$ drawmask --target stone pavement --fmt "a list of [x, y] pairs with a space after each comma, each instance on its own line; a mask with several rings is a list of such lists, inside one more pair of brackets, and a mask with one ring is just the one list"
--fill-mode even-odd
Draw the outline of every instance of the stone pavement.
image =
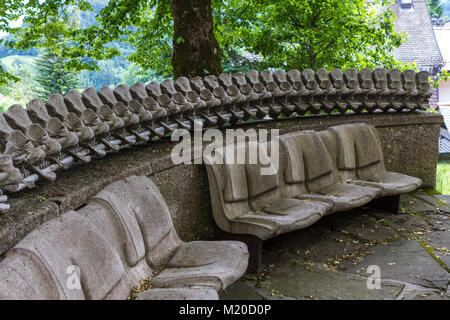
[[[432, 191], [421, 190], [401, 197], [401, 214], [393, 214], [368, 207], [364, 207], [348, 212], [337, 213], [324, 218], [309, 228], [275, 238], [265, 242], [264, 260], [265, 268], [263, 273], [258, 275], [247, 274], [239, 281], [222, 293], [221, 299], [405, 299], [450, 299], [450, 195], [439, 195]], [[374, 266], [379, 268], [381, 279], [379, 288], [368, 289], [368, 284], [373, 286], [377, 282], [370, 276], [374, 275]]]

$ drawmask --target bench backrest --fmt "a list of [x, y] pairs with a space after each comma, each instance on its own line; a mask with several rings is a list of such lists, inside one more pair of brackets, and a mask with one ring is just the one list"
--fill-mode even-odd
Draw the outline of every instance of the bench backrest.
[[[110, 245], [108, 241], [88, 222], [81, 215], [73, 210], [57, 218], [53, 219], [42, 225], [27, 236], [12, 249], [8, 252], [6, 257], [0, 265], [14, 269], [18, 276], [12, 277], [6, 275], [1, 279], [11, 279], [22, 283], [18, 287], [28, 286], [29, 290], [28, 299], [103, 299], [114, 287], [120, 280], [123, 274], [124, 268], [119, 255]], [[79, 278], [82, 287], [71, 286], [71, 277], [76, 276], [74, 266], [81, 271]], [[12, 291], [11, 296], [1, 297], [15, 299], [16, 294], [22, 293]], [[8, 292], [1, 289], [0, 294]]]
[[[250, 143], [231, 144], [218, 151], [222, 163], [206, 164], [212, 175], [214, 181], [217, 185], [220, 200], [222, 203], [223, 213], [228, 219], [232, 220], [241, 215], [253, 211], [258, 211], [266, 205], [281, 199], [280, 183], [276, 172], [268, 175], [261, 175], [261, 169], [271, 166], [270, 158], [264, 148], [257, 142], [248, 142]], [[234, 161], [231, 160], [230, 156], [238, 153], [245, 156], [245, 161], [238, 161], [235, 155]], [[256, 156], [254, 155], [259, 154], [253, 161], [250, 161], [251, 156]]]
[[381, 146], [377, 130], [372, 126], [361, 123], [355, 124], [346, 124], [332, 127], [328, 130], [333, 133], [335, 137], [336, 147], [336, 165], [342, 179], [364, 179], [369, 177], [380, 171], [385, 171]]
[[[139, 281], [150, 276], [167, 262], [182, 243], [175, 232], [168, 207], [155, 184], [149, 178], [133, 176], [111, 184], [91, 199], [87, 205], [77, 211], [71, 211], [47, 222], [29, 234], [6, 254], [5, 259], [0, 262], [0, 277], [8, 280], [0, 282], [0, 299], [106, 299], [110, 298], [125, 299], [129, 294], [132, 287], [138, 285]], [[68, 282], [73, 271], [72, 266], [78, 267], [80, 272], [81, 289], [71, 288]]]
[[303, 131], [299, 132], [295, 132], [283, 135], [280, 137], [282, 157], [281, 171], [285, 186], [285, 192], [288, 197], [293, 197], [308, 192], [316, 192], [327, 186], [332, 184], [337, 181], [333, 167], [333, 161], [327, 149], [317, 133], [313, 131]]

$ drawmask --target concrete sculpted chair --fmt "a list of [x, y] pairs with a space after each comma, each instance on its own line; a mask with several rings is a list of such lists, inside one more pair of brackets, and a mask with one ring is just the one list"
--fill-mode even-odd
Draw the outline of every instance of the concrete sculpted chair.
[[[226, 233], [220, 236], [231, 239], [235, 238], [244, 241], [249, 245], [250, 255], [250, 270], [254, 271], [260, 269], [262, 241], [278, 235], [309, 226], [318, 220], [328, 211], [330, 204], [322, 201], [306, 201], [284, 196], [282, 192], [280, 181], [274, 165], [259, 143], [255, 142], [245, 144], [229, 145], [218, 151], [221, 161], [207, 163], [206, 166], [210, 187], [211, 198], [214, 218], [219, 228]], [[245, 156], [243, 163], [237, 164], [228, 156], [236, 151]], [[249, 160], [249, 153], [256, 154], [258, 149], [260, 158], [253, 162]], [[264, 168], [270, 170], [267, 175], [261, 173]]]
[[[13, 248], [7, 252], [5, 259], [0, 262], [0, 299], [29, 299], [33, 300], [50, 299], [103, 299], [121, 279], [123, 272], [123, 266], [118, 255], [103, 236], [77, 212], [71, 211], [42, 225], [29, 234]], [[70, 276], [77, 266], [81, 272], [79, 277], [82, 286], [72, 285]]]
[[327, 137], [330, 147], [335, 149], [336, 155], [336, 162], [340, 177], [348, 182], [377, 188], [381, 190], [379, 197], [384, 197], [384, 199], [380, 199], [379, 204], [385, 203], [386, 205], [392, 203], [387, 207], [397, 212], [398, 208], [399, 195], [416, 190], [422, 183], [420, 179], [399, 173], [387, 171], [384, 165], [383, 155], [380, 141], [378, 133], [374, 126], [361, 123], [355, 124], [347, 124], [336, 126], [329, 128]]
[[375, 187], [353, 185], [341, 182], [338, 176], [331, 156], [316, 132], [312, 131], [300, 131], [280, 136], [281, 148], [281, 168], [280, 175], [284, 182], [285, 193], [290, 196], [301, 199], [308, 199], [330, 203], [331, 207], [328, 213], [348, 210], [368, 203], [378, 195], [380, 194], [380, 190]]
[[[149, 178], [133, 176], [111, 184], [90, 200], [87, 205], [76, 211], [71, 211], [42, 225], [29, 234], [17, 245], [7, 253], [5, 259], [0, 262], [0, 299], [127, 299], [133, 287], [138, 287], [141, 281], [145, 279], [149, 281], [151, 289], [137, 294], [137, 299], [218, 299], [218, 291], [225, 288], [241, 277], [247, 268], [248, 254], [245, 244], [237, 241], [202, 241], [184, 242], [180, 240], [173, 226], [169, 210], [157, 187]], [[78, 267], [80, 286], [74, 288], [70, 286], [72, 267]]]

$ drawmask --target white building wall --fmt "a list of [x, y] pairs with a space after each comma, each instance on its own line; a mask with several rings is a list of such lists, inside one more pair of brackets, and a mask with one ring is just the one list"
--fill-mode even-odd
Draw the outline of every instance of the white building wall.
[[441, 81], [440, 85], [439, 86], [439, 105], [449, 105], [450, 107], [450, 80], [448, 80], [445, 82]]

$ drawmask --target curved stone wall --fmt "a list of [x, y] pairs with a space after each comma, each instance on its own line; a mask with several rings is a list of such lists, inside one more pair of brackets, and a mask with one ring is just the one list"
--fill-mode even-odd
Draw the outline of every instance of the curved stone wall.
[[[251, 70], [246, 73], [222, 74], [218, 77], [212, 75], [190, 79], [183, 77], [174, 80], [166, 79], [160, 83], [152, 82], [146, 85], [138, 82], [129, 88], [125, 85], [120, 85], [115, 88], [103, 87], [98, 92], [93, 88], [87, 88], [81, 93], [75, 90], [69, 92], [64, 96], [54, 93], [45, 102], [39, 99], [32, 99], [25, 107], [14, 105], [0, 115], [0, 144], [2, 148], [0, 158], [0, 187], [10, 193], [34, 187], [38, 180], [54, 181], [61, 171], [77, 164], [87, 164], [94, 158], [101, 158], [133, 145], [137, 145], [160, 139], [178, 128], [191, 130], [196, 122], [205, 127], [221, 127], [234, 126], [247, 120], [258, 119], [266, 120], [292, 117], [311, 114], [357, 113], [378, 114], [393, 112], [413, 112], [427, 109], [431, 90], [427, 72], [423, 72], [376, 69], [346, 70], [335, 69], [329, 72], [325, 69], [300, 71], [295, 69], [287, 72], [280, 70], [273, 72], [268, 70], [260, 71]], [[8, 210], [8, 206], [0, 203], [0, 211]], [[7, 198], [1, 197], [0, 202], [4, 202]]]

